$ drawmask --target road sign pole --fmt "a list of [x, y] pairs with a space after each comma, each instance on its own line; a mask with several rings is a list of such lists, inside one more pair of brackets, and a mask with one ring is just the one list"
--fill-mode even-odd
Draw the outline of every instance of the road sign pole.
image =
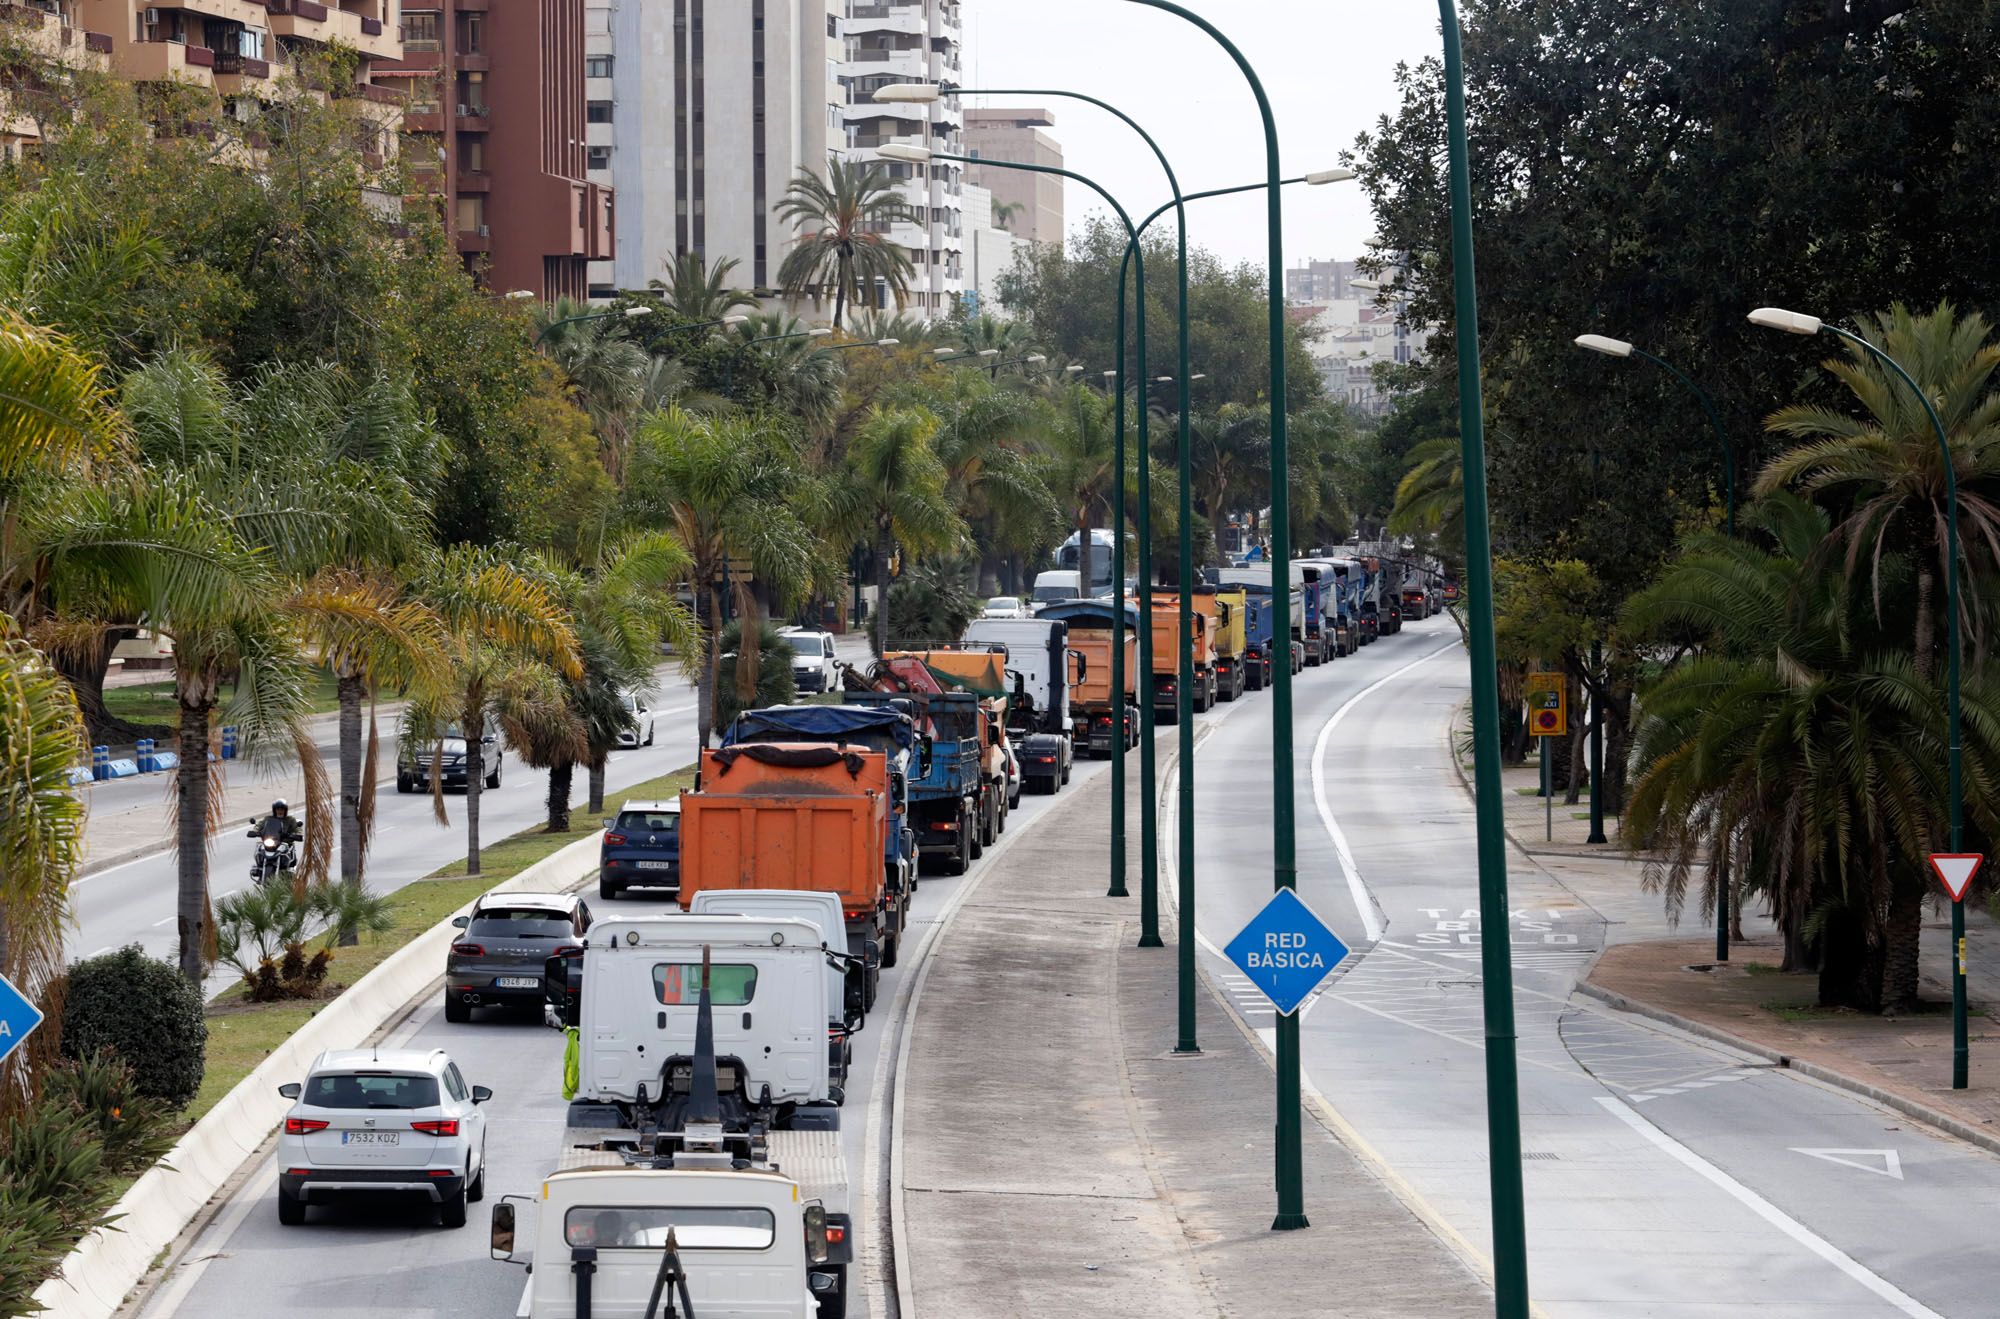
[[1538, 753], [1541, 791], [1545, 804], [1545, 841], [1552, 841], [1552, 790], [1550, 756], [1547, 738], [1541, 738]]
[[1966, 977], [1966, 943], [1963, 900], [1952, 903], [1953, 1000], [1953, 1089], [1966, 1089], [1969, 1083], [1969, 1055]]

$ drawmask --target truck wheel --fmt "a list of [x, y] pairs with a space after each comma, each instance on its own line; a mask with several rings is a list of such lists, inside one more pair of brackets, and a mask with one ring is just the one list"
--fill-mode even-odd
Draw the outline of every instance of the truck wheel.
[[892, 968], [896, 965], [900, 948], [900, 932], [886, 932], [881, 942], [880, 968], [885, 969]]
[[972, 857], [972, 841], [969, 821], [962, 821], [956, 849], [948, 856], [946, 863], [946, 873], [954, 875], [964, 875], [969, 870]]
[[447, 1023], [460, 1024], [470, 1023], [471, 1018], [471, 1005], [463, 1001], [447, 990], [444, 999], [444, 1014]]

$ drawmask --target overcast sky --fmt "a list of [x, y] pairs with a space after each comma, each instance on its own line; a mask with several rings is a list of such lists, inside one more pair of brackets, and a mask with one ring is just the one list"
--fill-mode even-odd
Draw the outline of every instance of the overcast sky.
[[[1132, 115], [1162, 144], [1186, 192], [1258, 181], [1265, 171], [1261, 130], [1250, 88], [1221, 47], [1184, 19], [1123, 0], [966, 0], [965, 86], [1068, 88], [1093, 94]], [[1395, 107], [1394, 68], [1438, 52], [1437, 8], [1427, 0], [1183, 0], [1229, 35], [1260, 74], [1277, 119], [1284, 172], [1289, 176], [1333, 166], [1358, 133]], [[1086, 103], [1058, 100], [1050, 103], [1067, 166], [1105, 185], [1137, 219], [1169, 198], [1162, 174], [1143, 144], [1124, 124]], [[1354, 184], [1286, 188], [1285, 255], [1287, 266], [1309, 258], [1354, 258], [1375, 226]], [[1264, 263], [1267, 250], [1262, 196], [1205, 200], [1189, 211], [1191, 241], [1232, 262]], [[1103, 205], [1090, 190], [1070, 182], [1065, 200], [1070, 227]], [[972, 105], [1031, 104], [1028, 98], [978, 98]]]

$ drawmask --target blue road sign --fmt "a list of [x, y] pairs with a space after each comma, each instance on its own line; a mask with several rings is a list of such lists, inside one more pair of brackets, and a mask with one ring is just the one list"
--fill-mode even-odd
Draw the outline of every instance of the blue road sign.
[[0, 1062], [4, 1060], [27, 1039], [42, 1022], [44, 1016], [5, 976], [0, 976]]
[[1291, 889], [1280, 889], [1224, 950], [1228, 956], [1284, 1016], [1293, 1014], [1350, 951]]

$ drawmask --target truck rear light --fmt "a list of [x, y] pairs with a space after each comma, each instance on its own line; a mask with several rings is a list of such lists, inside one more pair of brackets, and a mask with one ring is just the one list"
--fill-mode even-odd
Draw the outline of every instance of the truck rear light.
[[869, 909], [863, 908], [861, 909], [843, 909], [845, 918], [850, 920], [859, 919], [867, 915]]
[[301, 1135], [326, 1129], [329, 1125], [329, 1121], [305, 1118], [287, 1117], [284, 1123], [284, 1133], [290, 1135]]
[[[454, 1137], [459, 1134], [460, 1124], [459, 1119], [416, 1120], [409, 1125], [413, 1131], [440, 1137]], [[430, 1174], [434, 1175], [452, 1175], [448, 1172]]]
[[452, 944], [452, 952], [457, 955], [474, 957], [483, 956], [485, 951], [482, 945], [476, 943], [460, 941]]
[[826, 1229], [826, 1240], [831, 1245], [844, 1244], [846, 1231], [844, 1226], [829, 1224]]

